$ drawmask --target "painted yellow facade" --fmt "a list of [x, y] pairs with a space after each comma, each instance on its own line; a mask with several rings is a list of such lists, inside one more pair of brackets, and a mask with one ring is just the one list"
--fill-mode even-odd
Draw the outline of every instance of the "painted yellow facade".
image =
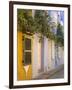
[[[18, 31], [17, 34], [17, 60], [18, 60], [17, 64], [18, 62], [17, 67], [17, 79], [20, 80], [31, 80], [33, 76], [33, 75], [38, 74], [38, 69], [42, 68], [41, 67], [41, 53], [39, 52], [41, 49], [41, 44], [37, 42], [37, 44], [35, 43], [37, 46], [38, 44], [38, 48], [35, 49], [38, 49], [38, 52], [37, 52], [34, 53], [34, 49], [33, 51], [34, 48], [34, 42], [36, 42], [34, 37], [29, 35], [23, 34], [22, 32]], [[32, 40], [31, 43], [31, 53], [32, 51], [31, 55], [32, 53], [31, 57], [32, 55], [31, 62], [31, 64], [27, 66], [29, 67], [27, 69], [26, 66], [24, 66], [23, 62], [22, 64], [23, 56], [23, 45], [24, 43], [22, 39], [22, 35], [23, 36], [26, 38], [28, 38]], [[54, 45], [55, 47], [54, 41], [53, 41], [49, 39], [48, 40], [48, 45], [47, 43], [48, 47], [48, 68], [49, 70], [55, 67], [53, 67], [53, 63], [55, 66], [54, 62], [55, 64], [55, 59], [54, 61], [55, 57], [55, 49]], [[38, 57], [36, 58], [38, 58], [38, 61], [36, 61], [37, 59], [34, 59], [36, 56], [34, 57], [33, 58], [34, 54], [36, 53], [37, 55], [38, 53]], [[62, 55], [63, 50], [62, 52], [60, 50], [61, 55], [60, 53], [61, 57]], [[62, 61], [63, 59], [65, 57], [62, 57]], [[63, 63], [63, 61], [60, 62]], [[36, 39], [38, 39], [37, 37]]]
[[[23, 46], [22, 35], [25, 35], [23, 33], [18, 30], [17, 35], [17, 58], [18, 62], [16, 63], [18, 64], [17, 67], [17, 79], [20, 80], [27, 80], [32, 79], [32, 65], [29, 65], [27, 72], [26, 71], [23, 64], [22, 63], [23, 58], [22, 60], [23, 56], [23, 48], [22, 44]], [[28, 15], [32, 16], [32, 10], [29, 10]]]
[[32, 66], [30, 64], [27, 72], [27, 74], [23, 64], [22, 63], [22, 56], [23, 54], [22, 50], [23, 52], [22, 43], [22, 34], [23, 36], [22, 32], [18, 31], [17, 34], [17, 40], [18, 38], [17, 43], [17, 48], [18, 46], [17, 50], [17, 54], [18, 58], [17, 56], [18, 63], [17, 70], [18, 68], [17, 73], [17, 79], [20, 80], [28, 80], [32, 78]]

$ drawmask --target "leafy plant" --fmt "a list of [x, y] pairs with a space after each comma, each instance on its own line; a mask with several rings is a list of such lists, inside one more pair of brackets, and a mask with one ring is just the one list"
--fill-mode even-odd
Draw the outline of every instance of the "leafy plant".
[[63, 46], [64, 46], [64, 38], [63, 27], [59, 22], [57, 28], [57, 29], [56, 42], [58, 45]]
[[62, 45], [63, 47], [64, 43], [64, 35], [62, 29], [63, 31], [63, 28], [60, 23], [58, 23], [57, 28], [57, 34], [56, 34], [52, 31], [55, 26], [56, 28], [56, 24], [54, 22], [50, 22], [53, 20], [51, 20], [52, 18], [48, 15], [47, 11], [43, 10], [35, 10], [34, 17], [32, 15], [32, 10], [28, 10], [24, 9], [26, 10], [22, 9], [18, 9], [17, 15], [18, 19], [17, 18], [18, 25], [17, 23], [18, 27], [18, 31], [20, 31], [24, 33], [29, 33], [33, 34], [38, 33], [38, 35], [40, 39], [39, 41], [41, 41], [44, 37], [44, 36], [55, 41], [56, 43]]

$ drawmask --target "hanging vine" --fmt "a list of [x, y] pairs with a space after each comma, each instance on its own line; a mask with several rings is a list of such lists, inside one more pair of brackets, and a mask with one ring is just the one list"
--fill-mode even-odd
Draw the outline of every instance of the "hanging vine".
[[18, 25], [17, 23], [18, 27], [18, 31], [20, 31], [24, 33], [29, 33], [33, 34], [38, 33], [39, 35], [40, 40], [38, 41], [41, 41], [44, 37], [44, 36], [50, 39], [55, 41], [55, 43], [60, 44], [58, 45], [63, 46], [64, 44], [64, 39], [63, 28], [60, 23], [58, 23], [57, 28], [57, 33], [56, 34], [53, 32], [52, 31], [53, 28], [57, 26], [56, 25], [54, 22], [51, 22], [51, 18], [48, 14], [47, 11], [43, 10], [36, 10], [35, 12], [34, 19], [31, 13], [30, 15], [31, 10], [18, 9], [18, 15], [17, 13], [18, 17], [17, 15], [18, 19], [17, 18]]

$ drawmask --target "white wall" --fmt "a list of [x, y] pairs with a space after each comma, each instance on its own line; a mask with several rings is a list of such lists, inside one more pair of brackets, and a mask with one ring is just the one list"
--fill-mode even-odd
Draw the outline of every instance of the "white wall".
[[38, 41], [39, 43], [37, 35], [35, 34], [33, 38], [33, 54], [32, 67], [32, 73], [33, 77], [32, 75], [33, 78], [37, 76], [38, 74], [38, 50], [39, 52], [38, 47]]
[[[0, 0], [0, 90], [8, 90], [9, 88], [8, 87], [9, 81], [8, 83], [9, 79], [9, 11], [8, 13], [9, 7], [9, 2], [8, 1], [10, 0]], [[21, 90], [41, 90], [39, 89], [45, 90], [43, 89], [47, 90], [49, 89], [50, 90], [72, 90], [72, 70], [71, 72], [71, 85], [69, 86], [64, 86], [50, 87], [35, 88], [23, 89], [18, 89]], [[54, 3], [52, 2], [57, 3], [61, 3], [64, 4], [62, 3], [66, 4], [65, 3], [69, 4], [70, 2], [71, 6], [71, 17], [72, 15], [72, 0], [21, 0], [23, 1], [34, 1], [38, 2], [36, 1], [41, 2], [43, 2]], [[69, 33], [72, 34], [72, 29], [72, 25], [71, 26], [71, 33]], [[71, 24], [72, 24], [72, 16], [71, 18]], [[71, 44], [72, 46], [72, 42], [71, 40]], [[72, 47], [71, 45], [71, 49], [72, 51]], [[71, 54], [71, 60], [72, 58], [72, 56]], [[71, 65], [72, 64], [72, 60], [71, 61]], [[71, 35], [71, 39], [72, 37], [72, 35]], [[16, 0], [19, 1], [20, 1], [20, 0]], [[72, 69], [72, 65], [71, 66]]]
[[48, 38], [44, 37], [44, 70], [45, 72], [48, 71]]
[[59, 47], [59, 54], [60, 62], [58, 63], [63, 64], [64, 62], [64, 51], [62, 47]]
[[52, 69], [55, 68], [55, 43], [56, 42], [52, 41]]

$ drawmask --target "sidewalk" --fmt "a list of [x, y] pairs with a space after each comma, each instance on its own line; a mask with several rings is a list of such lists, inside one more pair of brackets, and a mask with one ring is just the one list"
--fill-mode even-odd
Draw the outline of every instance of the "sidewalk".
[[61, 73], [61, 77], [62, 79], [64, 75], [64, 65], [62, 65], [58, 66], [58, 67], [47, 72], [44, 72], [42, 73], [37, 77], [34, 79], [49, 79], [50, 77], [50, 79], [55, 77], [59, 77], [57, 75], [59, 75], [60, 76]]

